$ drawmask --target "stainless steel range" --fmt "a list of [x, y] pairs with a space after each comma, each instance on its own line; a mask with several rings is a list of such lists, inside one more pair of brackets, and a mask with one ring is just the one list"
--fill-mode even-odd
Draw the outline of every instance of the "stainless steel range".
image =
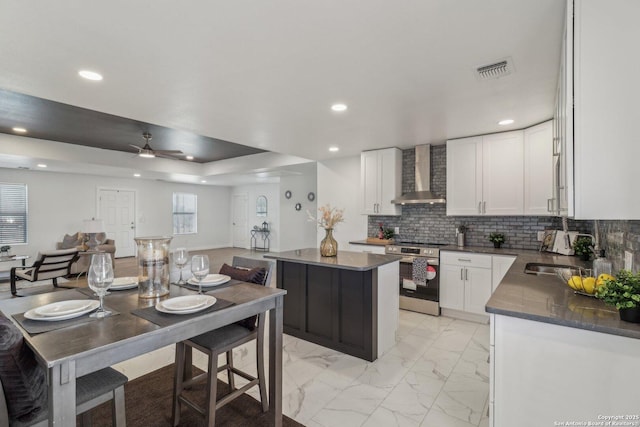
[[[402, 255], [404, 257], [400, 261], [399, 287], [400, 297], [400, 308], [438, 316], [440, 315], [439, 298], [439, 246], [443, 246], [446, 244], [434, 243], [402, 242], [398, 242], [395, 244], [386, 246], [385, 251], [388, 254]], [[425, 277], [425, 283], [416, 283], [413, 279], [413, 266], [415, 258], [424, 258], [426, 261], [426, 272], [421, 276]]]

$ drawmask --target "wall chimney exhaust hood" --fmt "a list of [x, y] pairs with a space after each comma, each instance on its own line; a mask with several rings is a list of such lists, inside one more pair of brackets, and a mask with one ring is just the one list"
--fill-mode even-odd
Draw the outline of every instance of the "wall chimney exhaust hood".
[[430, 190], [430, 144], [420, 145], [415, 147], [415, 192], [406, 193], [392, 201], [392, 203], [401, 205], [410, 204], [424, 204], [447, 203], [443, 197], [433, 194]]

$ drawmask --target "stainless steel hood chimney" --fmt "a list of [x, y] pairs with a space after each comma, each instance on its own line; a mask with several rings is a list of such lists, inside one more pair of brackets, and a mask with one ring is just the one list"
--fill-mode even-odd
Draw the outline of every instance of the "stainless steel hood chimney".
[[433, 194], [430, 190], [430, 144], [420, 145], [415, 147], [415, 192], [406, 193], [391, 202], [395, 204], [423, 204], [446, 203], [446, 201], [443, 197]]

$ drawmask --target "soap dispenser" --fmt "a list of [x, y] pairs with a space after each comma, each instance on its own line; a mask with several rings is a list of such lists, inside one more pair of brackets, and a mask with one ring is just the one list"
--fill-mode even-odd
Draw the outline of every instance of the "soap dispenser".
[[603, 248], [599, 253], [597, 258], [593, 261], [593, 265], [594, 275], [596, 278], [603, 274], [607, 274], [612, 275], [612, 264], [605, 256], [605, 251]]

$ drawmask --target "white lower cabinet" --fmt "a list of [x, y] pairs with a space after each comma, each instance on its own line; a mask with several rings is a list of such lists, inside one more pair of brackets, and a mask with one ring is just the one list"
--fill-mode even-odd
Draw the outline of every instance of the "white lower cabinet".
[[483, 268], [465, 267], [465, 287], [464, 310], [470, 312], [478, 314], [486, 314], [485, 310], [485, 306], [492, 293], [491, 279], [492, 281], [492, 273], [491, 269]]
[[476, 314], [486, 314], [485, 306], [492, 293], [492, 256], [462, 252], [440, 252], [440, 304], [441, 308], [463, 311]]
[[516, 258], [515, 256], [492, 255], [492, 292], [494, 292], [506, 274], [508, 270], [514, 262]]
[[[640, 381], [640, 371], [638, 367], [638, 356], [640, 352], [640, 340], [638, 339], [507, 316], [492, 314], [490, 324], [490, 427], [517, 426], [529, 427], [571, 425], [637, 426], [639, 413], [638, 385]], [[605, 416], [622, 416], [616, 422], [606, 421]]]
[[440, 268], [440, 305], [442, 308], [446, 308], [458, 310], [464, 310], [464, 273], [463, 268], [457, 265], [445, 265], [441, 263]]

